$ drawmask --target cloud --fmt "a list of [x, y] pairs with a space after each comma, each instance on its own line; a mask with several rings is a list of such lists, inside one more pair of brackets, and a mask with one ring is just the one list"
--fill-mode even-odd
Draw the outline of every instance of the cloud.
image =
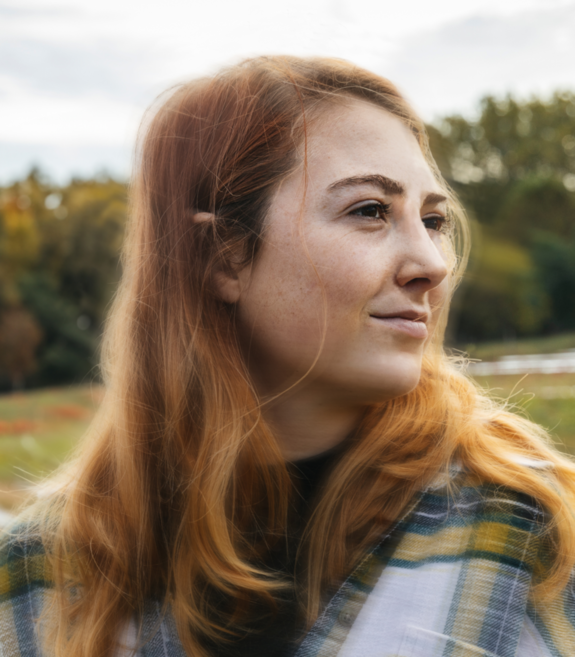
[[[129, 150], [139, 119], [156, 94], [179, 80], [217, 70], [220, 66], [253, 54], [282, 52], [343, 57], [390, 77], [408, 96], [425, 119], [456, 112], [471, 114], [484, 94], [547, 94], [556, 88], [575, 87], [575, 4], [566, 0], [436, 0], [431, 6], [427, 0], [408, 0], [392, 4], [374, 0], [298, 0], [262, 4], [261, 0], [220, 0], [210, 3], [162, 0], [162, 4], [112, 0], [58, 0], [58, 7], [48, 7], [45, 0], [16, 0], [0, 3], [0, 91], [3, 120], [0, 124], [0, 140], [12, 143], [8, 151], [0, 146], [0, 176], [6, 180], [12, 162], [33, 161], [34, 143], [38, 149], [38, 160], [63, 172], [68, 157], [70, 171], [86, 171], [91, 157], [96, 169], [106, 164], [106, 147], [114, 170], [127, 170]], [[17, 143], [22, 144], [22, 158], [17, 158]]]
[[84, 144], [76, 146], [34, 144], [0, 141], [0, 180], [4, 185], [24, 177], [36, 166], [53, 182], [65, 184], [71, 176], [88, 178], [99, 172], [105, 172], [119, 179], [128, 179], [132, 155], [132, 148], [110, 145], [101, 146]]
[[521, 96], [532, 94], [546, 95], [558, 88], [575, 88], [575, 5], [525, 12], [509, 16], [479, 16], [451, 23], [439, 29], [405, 39], [387, 73], [398, 81], [426, 118], [456, 111], [470, 113], [476, 108], [479, 97], [487, 94], [500, 95], [511, 93]]
[[155, 64], [153, 56], [149, 51], [125, 47], [113, 42], [98, 41], [72, 47], [67, 43], [49, 42], [32, 39], [4, 38], [0, 42], [0, 76], [6, 80], [16, 83], [25, 91], [64, 96], [80, 96], [90, 94], [103, 94], [111, 96], [119, 101], [140, 102], [148, 98], [150, 84], [144, 72]]
[[67, 7], [45, 7], [39, 6], [35, 7], [18, 5], [5, 3], [0, 3], [0, 16], [6, 19], [26, 19], [40, 17], [52, 17], [61, 18], [67, 16], [72, 16], [78, 13], [74, 9]]

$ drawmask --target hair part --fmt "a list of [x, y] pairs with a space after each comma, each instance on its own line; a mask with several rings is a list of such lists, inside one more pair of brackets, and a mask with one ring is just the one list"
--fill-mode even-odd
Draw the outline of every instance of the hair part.
[[[47, 640], [58, 657], [112, 655], [123, 623], [142, 614], [145, 600], [157, 599], [173, 614], [186, 652], [205, 657], [204, 639], [225, 640], [245, 621], [240, 612], [244, 601], [258, 598], [270, 605], [286, 583], [257, 565], [277, 541], [284, 541], [292, 483], [276, 441], [265, 421], [238, 344], [233, 307], [221, 301], [214, 285], [214, 271], [247, 265], [256, 258], [265, 232], [265, 216], [277, 184], [304, 162], [307, 131], [324, 106], [350, 97], [372, 103], [398, 117], [411, 129], [438, 181], [447, 189], [431, 157], [424, 126], [391, 82], [341, 60], [262, 56], [175, 89], [146, 124], [131, 192], [132, 206], [123, 257], [124, 273], [106, 329], [102, 360], [106, 397], [73, 462], [62, 496], [48, 508], [43, 532], [55, 575], [54, 632]], [[564, 503], [575, 499], [572, 464], [546, 445], [539, 428], [488, 401], [443, 353], [441, 344], [447, 316], [446, 308], [432, 344], [428, 345], [420, 384], [411, 394], [371, 408], [330, 477], [305, 530], [301, 553], [302, 577], [296, 581], [308, 625], [316, 619], [327, 584], [342, 580], [372, 541], [399, 515], [413, 494], [457, 458], [488, 482], [513, 485], [534, 497], [558, 519], [555, 528], [557, 552], [553, 568], [542, 587], [551, 594], [565, 584], [574, 561], [575, 521]], [[468, 231], [465, 216], [450, 192], [452, 290], [460, 278], [467, 257]], [[509, 453], [548, 460], [555, 464], [555, 482], [509, 458]], [[230, 601], [226, 614], [213, 608], [216, 593]], [[213, 213], [214, 221], [193, 222], [194, 213]]]

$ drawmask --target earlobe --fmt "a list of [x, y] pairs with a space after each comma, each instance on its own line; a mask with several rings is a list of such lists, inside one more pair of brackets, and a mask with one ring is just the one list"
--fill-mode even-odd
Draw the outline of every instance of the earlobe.
[[219, 296], [224, 303], [235, 304], [239, 300], [241, 288], [239, 277], [232, 272], [225, 272], [221, 270], [214, 273], [214, 283]]

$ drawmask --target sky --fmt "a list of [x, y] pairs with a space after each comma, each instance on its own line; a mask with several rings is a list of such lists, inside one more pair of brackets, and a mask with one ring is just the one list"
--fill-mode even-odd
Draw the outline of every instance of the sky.
[[106, 173], [123, 178], [128, 177], [137, 130], [145, 110], [160, 93], [176, 83], [217, 71], [221, 67], [253, 55], [275, 53], [342, 57], [392, 79], [427, 122], [458, 112], [472, 119], [484, 95], [547, 96], [557, 89], [575, 89], [575, 0], [353, 0], [114, 0], [0, 0], [0, 185], [25, 175], [36, 164], [55, 182], [63, 183], [72, 176], [89, 176]]

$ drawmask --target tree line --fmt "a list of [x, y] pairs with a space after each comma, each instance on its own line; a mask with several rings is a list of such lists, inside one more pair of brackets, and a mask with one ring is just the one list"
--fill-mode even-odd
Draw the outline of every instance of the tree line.
[[[463, 203], [473, 222], [474, 244], [469, 271], [456, 296], [450, 321], [450, 342], [455, 344], [551, 334], [575, 329], [575, 92], [558, 92], [546, 99], [483, 98], [476, 117], [449, 116], [428, 126], [431, 148], [441, 171]], [[127, 212], [127, 185], [104, 176], [91, 180], [73, 180], [65, 186], [56, 186], [36, 168], [25, 178], [0, 189], [0, 390], [82, 381], [96, 375], [99, 341], [106, 312], [121, 273], [119, 258]]]
[[0, 389], [53, 385], [83, 380], [96, 374], [98, 344], [106, 311], [121, 273], [119, 258], [127, 211], [127, 192], [125, 184], [106, 178], [98, 180], [74, 180], [64, 187], [53, 186], [38, 170], [33, 170], [25, 179], [1, 190], [0, 195]]
[[474, 122], [461, 116], [450, 116], [429, 127], [431, 148], [441, 170], [462, 201], [474, 223], [474, 245], [468, 275], [456, 296], [451, 319], [451, 340], [456, 344], [549, 334], [575, 329], [575, 92], [558, 92], [546, 100], [536, 98], [521, 102], [511, 97], [499, 99], [487, 97], [482, 100], [478, 117]]

